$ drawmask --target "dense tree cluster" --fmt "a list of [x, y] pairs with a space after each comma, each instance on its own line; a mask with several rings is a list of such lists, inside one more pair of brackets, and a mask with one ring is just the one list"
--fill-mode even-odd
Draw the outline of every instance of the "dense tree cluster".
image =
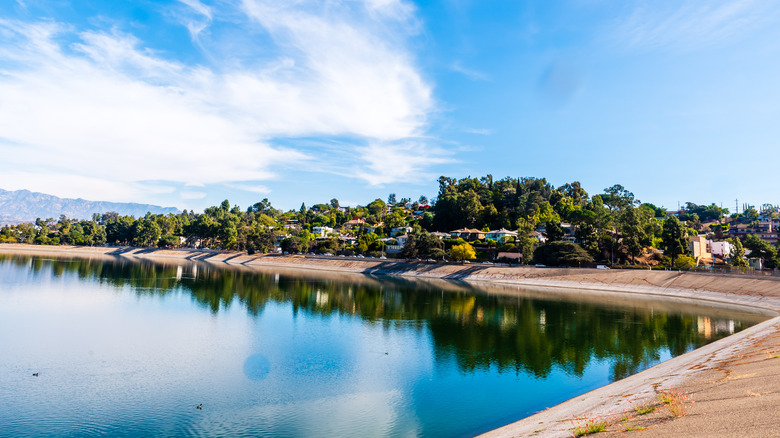
[[[678, 262], [687, 265], [689, 237], [708, 232], [713, 238], [723, 239], [733, 224], [755, 224], [759, 214], [755, 209], [746, 207], [742, 214], [729, 216], [729, 209], [689, 202], [675, 215], [668, 215], [664, 208], [641, 202], [622, 185], [614, 185], [591, 197], [577, 181], [556, 187], [542, 178], [506, 178], [498, 180], [488, 176], [457, 179], [443, 176], [438, 179], [439, 189], [437, 196], [430, 200], [423, 195], [416, 201], [390, 194], [386, 201], [377, 198], [364, 206], [344, 207], [336, 200], [284, 212], [273, 207], [266, 198], [243, 210], [226, 200], [198, 214], [186, 211], [179, 214], [152, 215], [136, 218], [113, 213], [95, 214], [91, 220], [50, 219], [0, 228], [0, 242], [82, 245], [129, 245], [145, 247], [177, 247], [181, 245], [265, 253], [277, 248], [290, 253], [309, 252], [354, 255], [384, 256], [388, 246], [397, 246], [394, 230], [406, 229], [400, 257], [416, 259], [494, 260], [500, 252], [521, 253], [526, 264], [535, 257], [538, 264], [577, 265], [594, 263], [631, 264], [649, 253], [661, 258], [654, 248], [664, 250], [663, 264], [678, 268]], [[518, 236], [494, 240], [485, 237], [481, 240], [435, 237], [434, 231], [447, 233], [462, 228], [485, 231], [504, 229], [516, 231]], [[753, 235], [744, 242], [744, 247], [770, 267], [778, 265], [778, 249]], [[733, 256], [733, 264], [743, 265], [744, 256]]]

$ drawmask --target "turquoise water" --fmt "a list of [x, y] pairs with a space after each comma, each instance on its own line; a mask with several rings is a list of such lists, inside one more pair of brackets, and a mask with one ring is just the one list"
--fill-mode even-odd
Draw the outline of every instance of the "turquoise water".
[[487, 293], [464, 284], [446, 282], [418, 283], [397, 279], [284, 272], [260, 272], [193, 263], [156, 264], [118, 259], [110, 261], [60, 260], [0, 255], [0, 436], [442, 436], [470, 436], [498, 427], [757, 323], [765, 317], [713, 308], [617, 301], [584, 303], [552, 293], [530, 293], [496, 289]]

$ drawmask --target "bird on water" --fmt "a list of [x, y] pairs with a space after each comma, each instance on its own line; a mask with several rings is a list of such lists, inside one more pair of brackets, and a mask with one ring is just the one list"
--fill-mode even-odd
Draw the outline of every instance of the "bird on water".
[[202, 406], [204, 405], [200, 404], [196, 406], [196, 408], [202, 410]]

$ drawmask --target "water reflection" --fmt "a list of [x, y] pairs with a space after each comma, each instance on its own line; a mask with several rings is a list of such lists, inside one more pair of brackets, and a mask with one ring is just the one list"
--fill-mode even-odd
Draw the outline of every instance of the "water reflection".
[[[610, 380], [620, 379], [657, 363], [666, 354], [676, 356], [763, 320], [761, 316], [744, 313], [737, 319], [723, 316], [722, 311], [697, 307], [667, 306], [674, 311], [661, 311], [636, 303], [593, 303], [575, 299], [563, 300], [557, 295], [510, 293], [487, 293], [465, 284], [441, 282], [423, 283], [397, 278], [333, 275], [304, 276], [193, 263], [156, 263], [118, 258], [106, 260], [70, 259], [65, 263], [49, 259], [0, 255], [0, 262], [29, 268], [31, 282], [41, 275], [66, 276], [71, 275], [120, 288], [131, 288], [138, 296], [160, 296], [185, 291], [198, 303], [215, 314], [238, 304], [255, 316], [259, 316], [270, 302], [292, 305], [293, 312], [319, 316], [352, 315], [385, 327], [401, 326], [430, 332], [435, 360], [441, 363], [455, 362], [463, 374], [494, 369], [501, 373], [529, 373], [538, 378], [545, 378], [556, 368], [580, 377], [592, 361], [610, 360]], [[267, 357], [257, 355], [249, 357], [244, 365], [244, 373], [252, 380], [262, 380], [270, 367]]]

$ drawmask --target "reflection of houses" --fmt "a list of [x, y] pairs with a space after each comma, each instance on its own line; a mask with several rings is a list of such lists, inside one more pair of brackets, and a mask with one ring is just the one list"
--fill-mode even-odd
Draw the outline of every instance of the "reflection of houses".
[[450, 235], [452, 239], [459, 238], [468, 241], [481, 240], [485, 238], [485, 232], [481, 231], [477, 229], [472, 229], [464, 228], [462, 229], [450, 231]]
[[710, 317], [702, 316], [697, 317], [697, 325], [698, 333], [707, 339], [711, 339], [713, 335], [722, 334], [733, 334], [735, 329], [735, 324], [733, 320], [718, 320], [713, 322]]
[[513, 239], [517, 237], [518, 233], [514, 231], [507, 230], [503, 228], [502, 229], [489, 231], [485, 234], [485, 238], [494, 240], [498, 242], [503, 242], [505, 238], [511, 238]]

